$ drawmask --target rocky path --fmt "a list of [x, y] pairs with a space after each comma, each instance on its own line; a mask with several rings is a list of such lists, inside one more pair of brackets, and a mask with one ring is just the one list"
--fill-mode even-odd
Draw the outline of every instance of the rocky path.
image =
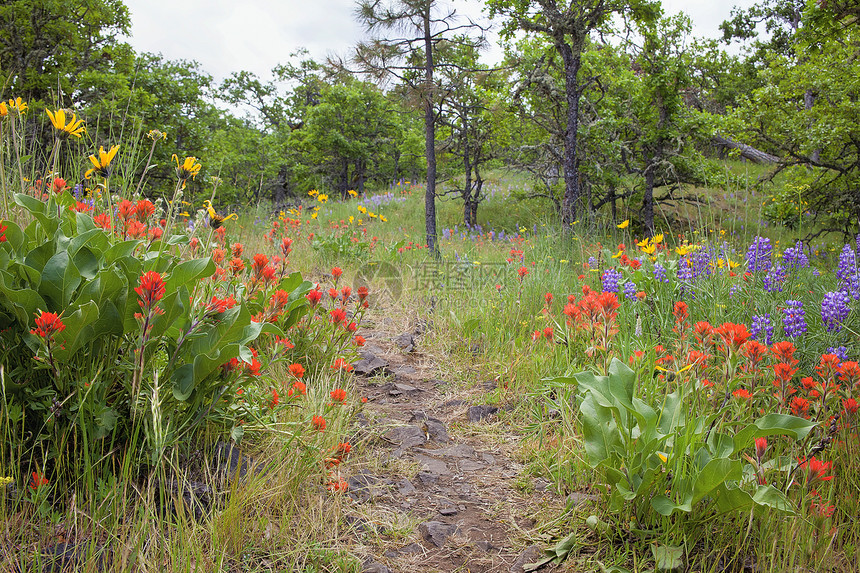
[[354, 438], [361, 446], [349, 466], [349, 504], [345, 517], [362, 554], [366, 573], [441, 572], [521, 572], [523, 564], [538, 560], [543, 552], [533, 542], [538, 538], [533, 517], [543, 508], [554, 507], [557, 513], [564, 500], [546, 490], [546, 482], [539, 481], [534, 488], [514, 487], [524, 468], [511, 457], [518, 446], [517, 438], [499, 427], [496, 408], [480, 403], [480, 397], [459, 380], [450, 380], [443, 364], [437, 364], [422, 353], [421, 340], [422, 328], [385, 319], [364, 336], [368, 339], [362, 353], [363, 359], [355, 364], [358, 390], [367, 400], [363, 414], [359, 416]]

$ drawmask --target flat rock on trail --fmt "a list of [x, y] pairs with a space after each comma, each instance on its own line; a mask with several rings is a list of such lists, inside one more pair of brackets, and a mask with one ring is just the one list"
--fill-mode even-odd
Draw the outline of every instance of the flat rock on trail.
[[444, 364], [436, 364], [421, 352], [421, 340], [416, 331], [399, 329], [389, 317], [364, 334], [368, 342], [362, 349], [364, 366], [373, 365], [372, 373], [356, 377], [357, 392], [368, 399], [363, 412], [358, 418], [352, 440], [363, 445], [346, 468], [349, 485], [344, 513], [356, 552], [363, 559], [365, 572], [523, 572], [522, 565], [534, 560], [535, 548], [530, 546], [539, 535], [532, 531], [537, 508], [552, 506], [558, 511], [565, 505], [562, 498], [545, 490], [525, 494], [513, 485], [524, 468], [507, 454], [518, 446], [514, 434], [495, 431], [487, 438], [483, 432], [471, 432], [468, 437], [457, 437], [457, 425], [496, 423], [494, 407], [473, 408], [482, 405], [462, 384], [447, 383]]

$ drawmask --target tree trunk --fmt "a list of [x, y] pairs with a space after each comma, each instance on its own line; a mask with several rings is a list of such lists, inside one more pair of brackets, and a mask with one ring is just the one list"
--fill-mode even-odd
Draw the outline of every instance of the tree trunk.
[[[804, 109], [807, 111], [812, 110], [815, 104], [816, 97], [811, 90], [806, 90], [804, 94]], [[812, 151], [810, 158], [813, 163], [818, 163], [820, 159], [820, 149], [816, 149]]]
[[424, 15], [425, 67], [425, 150], [427, 165], [427, 177], [425, 197], [425, 211], [426, 245], [430, 252], [437, 256], [439, 255], [437, 242], [435, 198], [436, 192], [436, 166], [435, 143], [435, 115], [433, 107], [433, 73], [434, 69], [432, 35], [430, 19], [430, 9], [431, 3], [428, 2]]
[[476, 223], [471, 216], [472, 211], [471, 204], [473, 194], [472, 191], [472, 170], [471, 159], [469, 153], [468, 138], [465, 138], [465, 142], [463, 146], [463, 158], [465, 178], [462, 192], [462, 196], [464, 203], [464, 224], [467, 228], [471, 228]]
[[562, 203], [562, 223], [565, 230], [570, 231], [579, 214], [581, 206], [581, 191], [580, 187], [577, 152], [578, 133], [579, 89], [578, 74], [581, 64], [581, 50], [574, 50], [569, 43], [565, 42], [555, 44], [562, 58], [564, 65], [567, 108], [567, 124], [564, 139], [564, 161], [563, 165], [565, 182], [565, 190]]
[[645, 187], [642, 211], [643, 223], [646, 229], [647, 236], [650, 237], [654, 235], [654, 206], [653, 193], [655, 181], [655, 173], [656, 165], [653, 161], [653, 157], [649, 154], [645, 154], [645, 160], [646, 168], [644, 173], [645, 183]]
[[364, 193], [365, 188], [366, 172], [366, 160], [359, 160], [356, 165], [357, 177], [358, 177], [357, 186], [356, 190], [360, 195]]
[[343, 159], [342, 163], [342, 167], [340, 180], [339, 187], [339, 192], [342, 199], [345, 199], [347, 196], [347, 191], [349, 184], [348, 173], [349, 167], [349, 163], [347, 159]]
[[482, 189], [483, 181], [476, 169], [476, 176], [475, 187], [470, 205], [471, 213], [471, 218], [473, 225], [478, 226], [477, 212]]
[[779, 158], [745, 144], [739, 143], [729, 138], [716, 135], [711, 138], [716, 145], [724, 147], [738, 150], [741, 156], [756, 163], [777, 163]]

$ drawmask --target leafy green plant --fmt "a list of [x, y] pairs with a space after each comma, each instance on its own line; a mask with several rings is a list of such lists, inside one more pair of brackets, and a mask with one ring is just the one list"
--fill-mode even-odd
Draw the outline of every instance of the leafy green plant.
[[[803, 440], [816, 424], [803, 418], [782, 414], [769, 414], [741, 427], [732, 434], [715, 427], [717, 413], [697, 413], [694, 391], [682, 386], [650, 403], [637, 397], [637, 374], [617, 359], [612, 359], [607, 377], [585, 371], [563, 381], [578, 385], [580, 400], [579, 411], [587, 462], [598, 471], [601, 486], [616, 532], [625, 530], [648, 539], [662, 539], [674, 545], [681, 540], [669, 538], [689, 534], [684, 521], [718, 517], [738, 512], [769, 510], [791, 513], [793, 503], [773, 485], [760, 483], [741, 454], [758, 438], [780, 434], [794, 440]], [[781, 459], [780, 468], [787, 473], [793, 467], [790, 459]]]
[[[103, 461], [108, 450], [125, 445], [137, 431], [146, 437], [140, 463], [156, 463], [168, 449], [185, 441], [204, 424], [230, 430], [241, 412], [234, 407], [237, 386], [250, 372], [232, 375], [222, 367], [234, 360], [250, 365], [255, 361], [250, 345], [264, 333], [283, 334], [273, 322], [254, 322], [255, 304], [214, 297], [216, 286], [209, 280], [216, 268], [210, 257], [182, 261], [179, 248], [190, 239], [182, 233], [151, 240], [125, 238], [102, 228], [88, 212], [77, 211], [75, 198], [66, 191], [49, 196], [47, 203], [20, 193], [13, 198], [31, 220], [23, 229], [12, 221], [3, 221], [6, 240], [0, 244], [0, 334], [2, 342], [4, 421], [14, 428], [5, 435], [23, 439], [24, 444], [6, 444], [7, 451], [26, 451], [21, 474], [27, 475], [30, 467], [63, 469], [71, 480], [78, 468]], [[309, 286], [296, 273], [282, 280], [282, 286], [293, 290], [284, 322], [296, 321]], [[152, 210], [144, 209], [137, 223], [154, 223]]]

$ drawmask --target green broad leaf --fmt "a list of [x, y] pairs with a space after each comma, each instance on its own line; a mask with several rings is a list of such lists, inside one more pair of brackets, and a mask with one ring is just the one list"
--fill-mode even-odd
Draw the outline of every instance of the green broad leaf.
[[657, 437], [657, 428], [658, 416], [657, 412], [642, 400], [634, 397], [632, 401], [633, 409], [629, 411], [636, 418], [638, 425], [638, 430], [640, 435], [639, 439], [650, 442]]
[[577, 385], [579, 380], [574, 376], [558, 376], [560, 377], [544, 378], [541, 381], [550, 385]]
[[676, 503], [663, 494], [653, 497], [650, 503], [652, 508], [660, 514], [668, 517], [676, 510], [682, 511], [689, 514], [692, 510], [692, 500], [690, 496], [682, 503]]
[[630, 501], [634, 500], [637, 496], [635, 492], [628, 488], [623, 482], [623, 480], [616, 483], [615, 486], [620, 496], [626, 501]]
[[127, 260], [133, 258], [135, 250], [140, 244], [140, 241], [136, 240], [128, 240], [116, 244], [107, 249], [104, 253], [105, 264], [108, 265], [112, 264], [120, 260]]
[[110, 435], [113, 430], [114, 429], [119, 418], [118, 412], [112, 408], [104, 405], [97, 405], [94, 417], [96, 424], [96, 428], [94, 437], [97, 441], [103, 439]]
[[47, 310], [47, 305], [43, 298], [35, 290], [27, 288], [11, 288], [7, 285], [11, 284], [11, 275], [5, 272], [0, 272], [0, 304], [16, 317], [22, 327], [26, 328], [31, 325], [38, 310]]
[[57, 253], [46, 263], [42, 272], [42, 279], [39, 289], [40, 293], [54, 301], [57, 308], [65, 308], [71, 300], [73, 294], [81, 282], [81, 274], [70, 259], [68, 252], [63, 251]]
[[463, 335], [469, 339], [480, 327], [482, 321], [478, 318], [473, 318], [466, 321], [463, 325]]
[[231, 438], [234, 442], [238, 444], [242, 439], [244, 435], [244, 426], [237, 425], [232, 428], [231, 433]]
[[572, 533], [567, 537], [560, 541], [554, 548], [545, 550], [546, 557], [538, 562], [525, 564], [523, 566], [523, 570], [527, 572], [535, 571], [550, 563], [559, 564], [565, 560], [569, 555], [581, 545], [579, 541], [576, 533]]
[[66, 250], [67, 250], [70, 256], [74, 257], [80, 248], [91, 242], [95, 243], [96, 238], [106, 239], [104, 233], [99, 229], [91, 229], [75, 236], [71, 240]]
[[[16, 253], [21, 253], [23, 245], [25, 244], [26, 238], [23, 232], [15, 222], [7, 220], [0, 220], [0, 226], [4, 226], [8, 228], [3, 232], [6, 238], [6, 243], [11, 246], [13, 251]], [[0, 244], [0, 248], [2, 248], [2, 244]]]
[[588, 462], [591, 467], [596, 467], [613, 456], [613, 452], [622, 448], [622, 440], [611, 408], [601, 405], [590, 390], [580, 406], [581, 420], [583, 428], [583, 435]]
[[168, 294], [183, 286], [189, 286], [194, 282], [212, 275], [215, 271], [215, 265], [211, 258], [206, 257], [182, 262], [174, 267], [165, 281], [165, 289]]
[[605, 566], [602, 562], [598, 560], [596, 562], [601, 573], [631, 573], [629, 569], [614, 565], [609, 567]]
[[607, 536], [611, 533], [611, 526], [606, 522], [602, 520], [596, 515], [592, 514], [587, 517], [585, 522], [587, 527], [593, 531], [602, 535]]
[[25, 264], [14, 261], [10, 261], [8, 268], [11, 273], [16, 273], [20, 280], [28, 284], [32, 287], [37, 289], [41, 282], [41, 272]]
[[[95, 224], [92, 216], [87, 213], [80, 212], [76, 212], [75, 216], [76, 218], [77, 231], [80, 235], [92, 229], [101, 229], [95, 225]], [[107, 235], [104, 236], [107, 238]]]
[[112, 269], [102, 269], [94, 278], [82, 287], [76, 299], [71, 306], [80, 306], [92, 300], [99, 308], [99, 320], [94, 326], [94, 336], [117, 335], [122, 335], [124, 331], [121, 309], [125, 308], [128, 292], [128, 282], [124, 275]]
[[580, 388], [585, 391], [591, 390], [596, 399], [604, 406], [631, 411], [635, 408], [632, 403], [635, 384], [635, 373], [616, 358], [612, 359], [609, 370], [609, 376], [598, 376], [591, 372], [582, 372], [574, 375]]
[[53, 237], [59, 226], [59, 219], [54, 215], [49, 214], [45, 203], [33, 197], [19, 193], [14, 195], [14, 199], [15, 203], [27, 210], [40, 224], [44, 233], [49, 237]]
[[93, 338], [94, 331], [91, 325], [99, 319], [99, 309], [95, 302], [90, 301], [71, 313], [63, 317], [63, 321], [66, 327], [59, 336], [63, 344], [54, 351], [55, 358], [59, 361], [64, 362], [75, 356], [76, 352]]
[[195, 380], [194, 363], [184, 364], [175, 370], [172, 376], [173, 388], [173, 395], [176, 400], [185, 401], [190, 397], [195, 387]]
[[658, 424], [661, 433], [665, 435], [671, 434], [676, 429], [685, 426], [686, 422], [683, 409], [683, 398], [682, 391], [679, 390], [666, 396], [663, 406], [660, 412], [660, 418]]
[[285, 291], [292, 294], [301, 286], [303, 282], [307, 282], [309, 290], [312, 286], [311, 282], [304, 281], [300, 272], [294, 272], [283, 278], [278, 285], [277, 289]]
[[655, 565], [657, 570], [670, 571], [680, 570], [684, 564], [684, 558], [685, 554], [683, 545], [675, 545], [663, 546], [652, 543], [651, 546], [652, 554], [655, 560]]
[[[158, 307], [163, 310], [163, 313], [155, 317], [152, 323], [152, 330], [149, 338], [154, 339], [161, 336], [170, 329], [173, 332], [179, 332], [187, 326], [189, 318], [187, 304], [190, 296], [187, 288], [184, 285], [173, 291], [167, 291], [167, 293], [158, 304]], [[134, 304], [138, 309], [133, 311], [138, 313], [140, 308], [136, 299]], [[136, 292], [134, 297], [138, 298]]]
[[73, 256], [73, 261], [74, 265], [78, 270], [82, 278], [89, 281], [95, 277], [99, 269], [99, 261], [95, 254], [87, 247], [81, 247]]
[[747, 492], [734, 485], [729, 486], [725, 484], [719, 487], [713, 492], [712, 496], [715, 501], [717, 509], [722, 513], [726, 513], [740, 511], [748, 511], [754, 504], [752, 496]]
[[769, 485], [759, 485], [752, 498], [756, 505], [766, 507], [790, 514], [795, 512], [794, 504], [780, 491], [768, 484]]
[[774, 435], [787, 435], [796, 440], [803, 440], [816, 425], [816, 423], [803, 418], [785, 414], [772, 413], [764, 416], [737, 432], [733, 439], [733, 453], [737, 453], [753, 445], [756, 438]]
[[49, 260], [54, 256], [57, 251], [55, 243], [52, 241], [48, 241], [31, 250], [24, 259], [24, 264], [34, 269], [40, 274]]
[[727, 481], [740, 479], [743, 474], [741, 461], [725, 458], [716, 458], [709, 461], [700, 471], [696, 477], [693, 485], [692, 504], [697, 503], [715, 489]]
[[712, 457], [717, 458], [724, 458], [734, 454], [734, 441], [732, 437], [720, 432], [712, 431], [708, 439], [708, 446]]

